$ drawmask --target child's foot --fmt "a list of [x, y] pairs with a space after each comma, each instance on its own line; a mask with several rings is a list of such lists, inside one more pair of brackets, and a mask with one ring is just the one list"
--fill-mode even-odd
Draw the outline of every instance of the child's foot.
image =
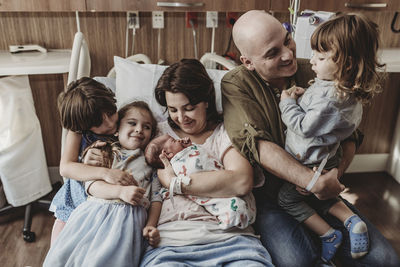
[[333, 229], [333, 233], [330, 234], [326, 236], [322, 236], [321, 238], [322, 244], [322, 253], [321, 258], [326, 262], [330, 262], [333, 258], [342, 241], [342, 233], [338, 230]]
[[369, 241], [368, 232], [366, 224], [362, 221], [358, 215], [353, 215], [346, 220], [344, 224], [346, 228], [349, 232], [351, 252], [352, 258], [356, 259], [361, 257], [367, 254], [369, 249]]

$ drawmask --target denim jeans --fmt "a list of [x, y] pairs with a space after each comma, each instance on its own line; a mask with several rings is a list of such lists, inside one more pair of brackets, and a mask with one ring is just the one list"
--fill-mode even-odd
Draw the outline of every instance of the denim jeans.
[[[267, 249], [271, 256], [273, 264], [277, 266], [288, 267], [294, 266], [298, 267], [309, 266], [318, 266], [321, 264], [320, 255], [320, 242], [318, 237], [304, 226], [288, 214], [273, 201], [264, 199], [263, 201], [257, 201], [257, 218], [255, 224], [256, 232], [261, 235], [261, 242]], [[367, 255], [359, 259], [352, 259], [350, 252], [350, 247], [348, 231], [344, 228], [343, 223], [336, 218], [330, 215], [321, 215], [329, 225], [336, 229], [342, 230], [343, 236], [343, 242], [336, 255], [343, 266], [370, 266], [379, 267], [400, 266], [400, 261], [396, 252], [382, 234], [347, 201], [343, 200], [345, 204], [357, 214], [367, 224], [370, 241], [370, 249]]]

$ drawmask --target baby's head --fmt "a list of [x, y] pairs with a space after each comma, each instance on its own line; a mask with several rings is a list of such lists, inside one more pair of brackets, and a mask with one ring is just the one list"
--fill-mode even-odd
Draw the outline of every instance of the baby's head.
[[135, 101], [122, 107], [118, 112], [120, 119], [118, 123], [118, 133], [117, 133], [119, 141], [122, 147], [126, 149], [131, 149], [131, 150], [139, 148], [144, 150], [147, 145], [151, 139], [155, 136], [157, 127], [157, 122], [152, 113], [149, 107], [146, 102], [140, 101]]
[[311, 48], [318, 53], [329, 54], [327, 60], [331, 60], [335, 66], [332, 80], [335, 81], [336, 87], [340, 96], [353, 95], [359, 100], [366, 102], [370, 100], [380, 89], [379, 81], [381, 77], [376, 70], [384, 66], [378, 62], [377, 52], [379, 45], [379, 30], [377, 24], [362, 14], [342, 14], [319, 25], [311, 37]]
[[179, 139], [175, 139], [169, 135], [165, 134], [153, 139], [146, 148], [145, 153], [145, 157], [148, 164], [153, 167], [158, 168], [163, 168], [164, 166], [161, 161], [159, 157], [161, 153], [165, 154], [168, 160], [170, 160], [179, 152], [188, 147], [192, 144], [191, 140], [188, 138]]
[[69, 84], [66, 92], [62, 92], [58, 98], [58, 106], [62, 127], [75, 132], [91, 131], [97, 134], [114, 134], [117, 128], [117, 123], [118, 117], [115, 96], [113, 92], [102, 84], [88, 77], [84, 77]]

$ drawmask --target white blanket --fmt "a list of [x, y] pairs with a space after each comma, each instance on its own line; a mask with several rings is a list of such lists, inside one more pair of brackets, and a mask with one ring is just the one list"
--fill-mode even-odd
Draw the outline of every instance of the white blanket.
[[27, 76], [12, 76], [0, 79], [0, 176], [8, 203], [14, 206], [21, 206], [40, 198], [50, 192], [52, 189], [48, 173], [39, 120], [36, 115], [32, 94]]
[[222, 230], [216, 222], [196, 221], [176, 221], [168, 223], [156, 226], [160, 233], [161, 240], [158, 246], [160, 247], [167, 246], [183, 246], [192, 245], [207, 244], [225, 240], [238, 235], [245, 235], [259, 238], [254, 232], [253, 228], [250, 226], [245, 229], [233, 228], [226, 230]]

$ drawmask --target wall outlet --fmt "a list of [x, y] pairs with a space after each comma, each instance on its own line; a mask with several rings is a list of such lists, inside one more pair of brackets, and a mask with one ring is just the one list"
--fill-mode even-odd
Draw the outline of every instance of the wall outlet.
[[217, 28], [218, 26], [218, 12], [216, 11], [207, 11], [206, 14], [206, 27], [209, 28]]
[[237, 12], [227, 12], [226, 15], [226, 25], [228, 28], [232, 28], [234, 23], [237, 21], [238, 17], [239, 17]]
[[128, 11], [127, 14], [127, 18], [128, 28], [131, 29], [135, 28], [138, 29], [140, 27], [139, 22], [139, 12], [137, 11]]
[[164, 27], [164, 12], [162, 11], [152, 11], [152, 24], [154, 29], [163, 29]]
[[198, 16], [197, 12], [186, 12], [185, 21], [186, 19], [186, 27], [188, 28], [192, 28], [192, 24], [190, 22], [191, 20], [195, 29], [198, 25]]

